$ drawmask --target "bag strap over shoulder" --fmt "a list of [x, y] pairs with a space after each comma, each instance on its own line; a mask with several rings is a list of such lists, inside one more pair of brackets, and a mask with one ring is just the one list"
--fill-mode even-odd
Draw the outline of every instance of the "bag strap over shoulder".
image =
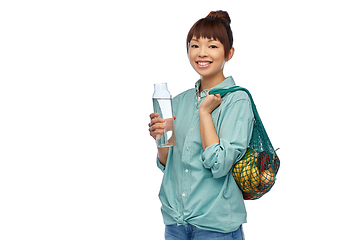
[[222, 89], [213, 89], [209, 91], [209, 93], [210, 95], [215, 94], [220, 94], [222, 98], [228, 93], [233, 92], [239, 91], [243, 91], [246, 92], [249, 97], [251, 104], [254, 116], [254, 119], [255, 121], [258, 125], [259, 126], [264, 129], [264, 133], [266, 136], [266, 138], [269, 138], [265, 130], [264, 126], [262, 122], [251, 94], [250, 93], [246, 88], [244, 88], [237, 86], [233, 86], [233, 87]]
[[256, 108], [255, 104], [251, 95], [249, 91], [245, 88], [243, 88], [238, 86], [234, 86], [229, 88], [223, 89], [213, 89], [209, 91], [209, 93], [210, 95], [215, 94], [220, 94], [222, 98], [228, 93], [238, 91], [243, 91], [247, 93], [249, 97], [254, 115], [254, 117], [256, 120], [261, 122], [259, 115]]

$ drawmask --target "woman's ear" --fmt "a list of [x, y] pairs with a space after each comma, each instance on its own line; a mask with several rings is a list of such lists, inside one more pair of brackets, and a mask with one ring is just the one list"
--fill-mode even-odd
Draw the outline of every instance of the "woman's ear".
[[227, 58], [224, 60], [228, 61], [233, 57], [235, 49], [233, 48], [235, 47], [232, 47], [229, 52], [229, 54]]

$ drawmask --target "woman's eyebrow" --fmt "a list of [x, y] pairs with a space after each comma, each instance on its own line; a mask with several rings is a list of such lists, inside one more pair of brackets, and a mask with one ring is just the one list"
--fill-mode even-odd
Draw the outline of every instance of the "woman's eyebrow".
[[[208, 42], [220, 42], [218, 40], [211, 38], [213, 39], [208, 39]], [[190, 40], [193, 41], [199, 42], [199, 40], [194, 38]]]

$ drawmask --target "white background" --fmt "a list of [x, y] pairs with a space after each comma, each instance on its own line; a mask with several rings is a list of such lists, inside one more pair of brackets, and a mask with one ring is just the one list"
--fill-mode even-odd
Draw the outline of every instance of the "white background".
[[193, 87], [198, 77], [188, 62], [186, 52], [186, 36], [193, 23], [213, 10], [227, 10], [231, 16], [234, 38], [235, 56], [226, 66], [225, 75], [232, 75], [237, 83], [251, 91], [274, 147], [280, 147], [279, 154], [281, 165], [277, 182], [271, 192], [257, 201], [247, 201], [248, 221], [244, 228], [247, 239], [358, 239], [359, 193], [359, 97], [358, 90], [360, 75], [360, 10], [358, 1], [342, 0], [262, 1], [118, 1], [13, 1], [0, 2], [0, 239], [163, 239], [164, 230], [158, 197], [162, 174], [155, 164], [156, 151], [155, 144], [148, 132], [149, 115], [152, 111], [153, 83], [167, 82], [173, 96]]

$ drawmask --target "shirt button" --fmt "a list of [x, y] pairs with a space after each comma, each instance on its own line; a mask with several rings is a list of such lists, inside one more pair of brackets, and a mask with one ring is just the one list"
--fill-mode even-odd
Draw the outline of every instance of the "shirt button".
[[186, 196], [185, 191], [182, 195], [182, 197], [185, 197]]
[[188, 151], [188, 147], [187, 146], [186, 151]]
[[188, 173], [188, 169], [186, 169], [185, 172]]

